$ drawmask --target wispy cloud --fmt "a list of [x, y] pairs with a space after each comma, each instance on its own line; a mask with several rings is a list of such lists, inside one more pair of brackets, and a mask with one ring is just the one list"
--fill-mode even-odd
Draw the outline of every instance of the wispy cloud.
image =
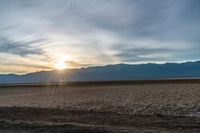
[[[86, 0], [45, 0], [41, 1], [35, 0], [22, 0], [18, 1], [12, 0], [0, 1], [0, 27], [1, 33], [6, 38], [0, 38], [0, 56], [6, 53], [26, 58], [26, 60], [36, 56], [38, 61], [42, 61], [45, 65], [54, 60], [60, 56], [66, 55], [70, 56], [69, 61], [77, 62], [73, 65], [84, 64], [97, 64], [120, 63], [159, 62], [194, 60], [199, 59], [200, 55], [199, 48], [200, 50], [200, 29], [199, 25], [200, 21], [200, 4], [198, 0], [168, 0], [164, 1], [156, 0]], [[46, 38], [45, 43], [39, 39]], [[44, 63], [46, 59], [46, 64]]]
[[32, 44], [41, 42], [42, 41], [44, 40], [40, 40], [24, 41], [12, 41], [6, 38], [1, 37], [0, 40], [0, 53], [8, 53], [20, 56], [38, 55], [43, 55], [43, 53], [44, 53], [42, 49], [32, 46]]

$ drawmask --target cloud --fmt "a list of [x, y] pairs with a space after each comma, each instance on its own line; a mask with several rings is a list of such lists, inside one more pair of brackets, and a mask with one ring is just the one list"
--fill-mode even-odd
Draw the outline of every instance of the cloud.
[[165, 48], [124, 48], [120, 46], [117, 48], [115, 48], [116, 52], [114, 55], [115, 56], [120, 59], [121, 62], [146, 62], [150, 60], [153, 61], [163, 61], [163, 62], [174, 56], [175, 52], [177, 52], [177, 50], [168, 48], [167, 49]]
[[1, 37], [0, 40], [0, 53], [8, 53], [20, 56], [38, 55], [43, 55], [44, 53], [42, 49], [34, 47], [33, 45], [32, 47], [32, 44], [42, 42], [40, 41], [44, 41], [40, 39], [40, 40], [24, 41], [13, 41], [9, 40], [6, 38]]
[[[0, 38], [0, 53], [8, 53], [28, 59], [32, 56], [40, 56], [44, 57], [42, 60], [48, 62], [53, 58], [65, 54], [70, 56], [72, 62], [68, 64], [76, 66], [84, 64], [90, 64], [97, 65], [102, 64], [130, 62], [130, 63], [162, 61], [166, 62], [171, 61], [198, 60], [200, 56], [200, 44], [200, 29], [199, 25], [200, 21], [200, 9], [198, 0], [168, 0], [164, 1], [156, 0], [87, 0], [45, 0], [41, 1], [29, 0], [23, 0], [19, 1], [11, 0], [0, 1], [0, 29], [5, 38]], [[40, 38], [47, 38], [47, 40], [40, 40]], [[42, 59], [37, 57], [38, 61]], [[42, 43], [47, 41], [49, 43]]]
[[[163, 61], [163, 62], [170, 59], [169, 58], [169, 57], [173, 57], [172, 51], [169, 48], [168, 50], [164, 49], [131, 49], [127, 50], [124, 50], [120, 51], [116, 54], [114, 55], [117, 57], [122, 61], [120, 62], [140, 62], [157, 61]], [[174, 51], [173, 52], [174, 54]]]
[[119, 61], [120, 62], [136, 63], [143, 62], [168, 62], [168, 61], [172, 62], [180, 61], [184, 61], [184, 59], [188, 59], [195, 55], [195, 54], [199, 54], [196, 50], [190, 51], [187, 49], [194, 49], [193, 46], [191, 46], [184, 42], [180, 42], [168, 41], [169, 42], [150, 40], [142, 40], [142, 42], [139, 38], [139, 40], [133, 40], [129, 42], [124, 42], [122, 41], [121, 43], [113, 45], [110, 49], [112, 49], [113, 53], [113, 56], [117, 58]]

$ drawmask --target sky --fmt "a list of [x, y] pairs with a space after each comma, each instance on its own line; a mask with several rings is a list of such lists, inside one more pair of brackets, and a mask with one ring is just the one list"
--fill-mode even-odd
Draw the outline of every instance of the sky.
[[200, 0], [0, 0], [0, 73], [26, 73], [54, 69], [55, 64], [61, 60], [65, 61], [69, 68], [75, 68], [122, 63], [136, 64], [145, 63], [156, 63], [175, 62], [194, 61], [199, 60], [200, 56]]

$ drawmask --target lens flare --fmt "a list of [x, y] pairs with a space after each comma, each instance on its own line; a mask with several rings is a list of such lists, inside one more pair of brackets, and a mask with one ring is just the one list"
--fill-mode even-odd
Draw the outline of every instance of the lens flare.
[[58, 70], [63, 70], [67, 68], [66, 61], [64, 60], [59, 60], [55, 63], [54, 68]]

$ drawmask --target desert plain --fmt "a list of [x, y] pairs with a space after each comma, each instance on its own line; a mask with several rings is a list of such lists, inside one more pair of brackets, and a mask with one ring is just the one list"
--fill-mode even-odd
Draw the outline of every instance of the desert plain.
[[117, 84], [113, 83], [107, 84], [101, 83], [103, 84], [71, 85], [44, 85], [40, 86], [28, 85], [4, 86], [0, 86], [0, 131], [5, 133], [24, 132], [30, 133], [35, 132], [43, 132], [47, 133], [58, 132], [92, 132], [90, 133], [109, 132], [128, 132], [146, 133], [161, 132], [166, 133], [170, 132], [184, 133], [189, 132], [193, 133], [200, 132], [200, 84], [199, 80], [195, 80], [195, 82], [184, 81], [172, 82], [159, 82]]

